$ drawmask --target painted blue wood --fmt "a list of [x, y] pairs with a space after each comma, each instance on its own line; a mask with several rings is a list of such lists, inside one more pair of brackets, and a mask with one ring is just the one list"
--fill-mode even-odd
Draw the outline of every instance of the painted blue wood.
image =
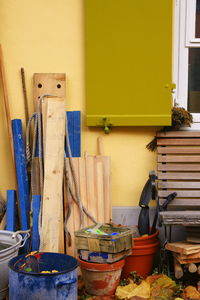
[[[74, 133], [73, 135], [74, 128], [73, 130], [74, 125], [73, 118], [73, 111], [67, 111], [66, 114], [67, 125], [68, 131], [69, 140], [71, 151], [72, 157], [73, 155], [74, 149], [73, 138]], [[69, 157], [69, 152], [68, 154], [67, 145], [66, 147], [66, 157]]]
[[32, 231], [32, 251], [39, 251], [40, 242], [39, 229], [39, 216], [40, 212], [41, 196], [39, 195], [33, 195], [32, 200], [32, 214], [33, 218]]
[[15, 231], [15, 223], [16, 205], [16, 191], [14, 190], [7, 190], [6, 209], [6, 230], [11, 231]]
[[21, 229], [25, 230], [29, 229], [29, 220], [30, 206], [29, 189], [27, 171], [26, 167], [25, 152], [24, 142], [22, 128], [22, 121], [19, 119], [15, 119], [13, 120], [12, 121], [12, 126], [14, 145], [15, 161], [16, 165], [17, 181], [18, 186], [19, 206]]
[[73, 157], [80, 157], [81, 155], [81, 112], [79, 111], [74, 111], [73, 114]]

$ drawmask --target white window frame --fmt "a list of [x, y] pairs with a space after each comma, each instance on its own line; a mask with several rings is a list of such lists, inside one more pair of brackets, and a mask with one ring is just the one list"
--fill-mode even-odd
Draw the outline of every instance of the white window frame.
[[[181, 107], [187, 108], [188, 104], [188, 60], [189, 48], [197, 47], [200, 48], [200, 39], [195, 37], [196, 10], [196, 0], [175, 0], [174, 27], [174, 60], [173, 75], [173, 79], [177, 86], [177, 87], [173, 96], [174, 100], [174, 103], [177, 103]], [[193, 123], [190, 129], [200, 129], [200, 113], [193, 113]]]

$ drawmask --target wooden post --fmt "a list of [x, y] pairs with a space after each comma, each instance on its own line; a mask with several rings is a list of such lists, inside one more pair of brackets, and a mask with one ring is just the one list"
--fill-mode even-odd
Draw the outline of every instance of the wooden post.
[[42, 251], [53, 252], [60, 252], [60, 234], [63, 222], [62, 216], [63, 206], [63, 193], [62, 188], [63, 180], [64, 158], [64, 147], [65, 125], [65, 121], [64, 98], [48, 98], [47, 104], [46, 127], [46, 145], [45, 154], [44, 177], [43, 208], [42, 206], [42, 242], [40, 246]]

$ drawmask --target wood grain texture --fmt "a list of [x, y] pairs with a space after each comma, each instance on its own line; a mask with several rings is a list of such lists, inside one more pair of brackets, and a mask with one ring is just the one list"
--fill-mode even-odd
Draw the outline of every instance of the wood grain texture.
[[200, 252], [200, 245], [195, 245], [185, 241], [179, 241], [181, 242], [167, 243], [165, 246], [166, 249], [177, 253], [188, 255]]
[[189, 197], [198, 198], [196, 197], [200, 198], [200, 190], [196, 191], [195, 189], [195, 191], [191, 190], [159, 190], [158, 192], [158, 196], [161, 197], [166, 197], [170, 194], [174, 192], [178, 193], [177, 194], [177, 197], [182, 197], [189, 198]]
[[177, 164], [173, 163], [165, 163], [167, 164], [158, 163], [157, 166], [158, 171], [200, 171], [200, 164], [194, 164], [184, 163], [186, 164], [181, 163]]
[[[79, 183], [79, 192], [81, 200], [83, 204], [89, 212], [99, 223], [103, 223], [108, 222], [111, 218], [111, 213], [110, 209], [111, 205], [111, 199], [110, 192], [111, 188], [110, 183], [110, 157], [104, 156], [87, 156], [85, 157], [72, 157], [72, 163], [74, 164], [78, 185]], [[77, 205], [73, 203], [73, 215], [69, 221], [68, 228], [71, 233], [72, 237], [72, 245], [69, 247], [67, 244], [67, 254], [73, 255], [77, 256], [77, 252], [75, 244], [74, 231], [80, 229], [80, 213], [79, 209]], [[93, 223], [88, 217], [84, 216], [84, 226], [93, 225]], [[72, 187], [74, 192], [75, 192], [74, 184]], [[71, 173], [70, 175], [70, 180], [72, 180]], [[66, 158], [68, 163], [69, 158]]]
[[182, 147], [174, 146], [173, 147], [167, 146], [158, 146], [157, 149], [157, 153], [160, 154], [200, 154], [200, 147], [196, 146], [180, 146]]
[[157, 162], [167, 163], [168, 162], [174, 162], [176, 163], [181, 162], [188, 163], [192, 162], [195, 163], [197, 162], [198, 164], [200, 161], [200, 155], [157, 155]]
[[194, 131], [190, 130], [188, 131], [181, 130], [177, 131], [169, 131], [161, 132], [157, 132], [156, 136], [159, 137], [165, 137], [163, 138], [168, 137], [200, 137], [200, 131]]
[[169, 188], [188, 189], [200, 189], [200, 182], [192, 181], [194, 182], [190, 181], [187, 182], [183, 181], [159, 181], [158, 184], [158, 188], [164, 189]]
[[161, 145], [165, 146], [169, 145], [173, 146], [172, 145], [180, 146], [189, 145], [191, 146], [200, 145], [200, 138], [192, 138], [194, 139], [190, 138], [166, 138], [164, 139], [158, 139], [157, 141], [157, 145]]
[[42, 251], [52, 252], [56, 252], [61, 251], [60, 246], [60, 230], [62, 222], [63, 200], [63, 194], [62, 190], [63, 178], [64, 156], [64, 147], [65, 125], [65, 119], [64, 98], [62, 101], [58, 101], [52, 98], [48, 100], [47, 108], [46, 141], [46, 147], [44, 171], [44, 189], [43, 196], [42, 219]]
[[183, 173], [184, 172], [158, 172], [157, 177], [158, 175], [158, 179], [162, 179], [166, 180], [167, 179], [184, 180], [199, 180], [200, 178], [200, 173], [198, 172], [189, 172], [191, 173], [187, 172]]

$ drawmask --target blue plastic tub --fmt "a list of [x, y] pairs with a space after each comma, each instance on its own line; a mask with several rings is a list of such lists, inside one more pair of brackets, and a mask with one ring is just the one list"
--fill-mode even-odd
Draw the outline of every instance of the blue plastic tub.
[[77, 300], [77, 268], [78, 262], [74, 257], [63, 254], [55, 253], [41, 253], [40, 258], [38, 264], [40, 271], [50, 271], [55, 270], [60, 271], [55, 273], [40, 273], [28, 272], [24, 271], [19, 268], [19, 262], [23, 261], [26, 255], [17, 256], [9, 261], [9, 299], [16, 300]]

